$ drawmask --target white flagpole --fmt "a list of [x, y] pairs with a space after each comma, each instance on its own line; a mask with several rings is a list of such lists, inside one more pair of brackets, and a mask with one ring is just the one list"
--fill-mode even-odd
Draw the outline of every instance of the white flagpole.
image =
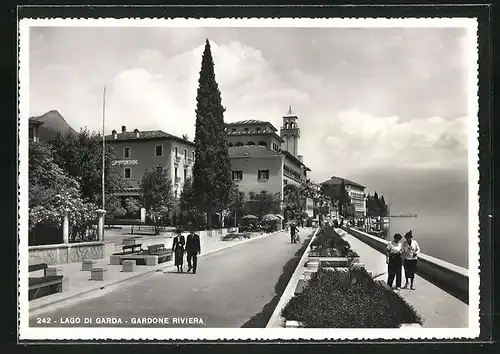
[[106, 89], [106, 85], [104, 87], [103, 94], [103, 98], [102, 119], [102, 209], [105, 210], [105, 109]]

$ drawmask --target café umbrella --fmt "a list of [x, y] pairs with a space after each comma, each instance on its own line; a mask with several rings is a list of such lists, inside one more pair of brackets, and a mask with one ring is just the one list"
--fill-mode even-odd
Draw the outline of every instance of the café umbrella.
[[250, 220], [253, 219], [257, 219], [259, 218], [251, 214], [248, 214], [244, 216], [243, 215], [242, 219], [246, 219]]
[[262, 218], [263, 221], [273, 221], [278, 220], [280, 219], [273, 214], [266, 214], [268, 215], [264, 215]]

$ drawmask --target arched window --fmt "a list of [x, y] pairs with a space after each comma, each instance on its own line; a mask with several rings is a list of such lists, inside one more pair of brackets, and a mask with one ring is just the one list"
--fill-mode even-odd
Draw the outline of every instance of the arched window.
[[257, 144], [260, 146], [262, 146], [267, 147], [267, 143], [265, 141], [261, 141]]
[[289, 123], [287, 122], [285, 122], [285, 129], [288, 129], [289, 125]]
[[262, 129], [260, 127], [256, 127], [256, 131], [260, 131]]
[[244, 131], [247, 132], [248, 132], [249, 129], [248, 128], [244, 128]]
[[229, 142], [228, 145], [228, 147], [233, 147], [233, 143]]
[[243, 146], [245, 145], [241, 142], [236, 142], [234, 146], [238, 147], [239, 146]]
[[252, 146], [256, 144], [254, 143], [256, 142], [250, 141], [249, 142], [248, 141], [246, 145], [248, 146]]

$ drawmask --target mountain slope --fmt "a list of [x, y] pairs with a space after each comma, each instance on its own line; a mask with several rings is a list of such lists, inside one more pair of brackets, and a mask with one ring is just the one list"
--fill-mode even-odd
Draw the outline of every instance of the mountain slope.
[[57, 110], [52, 110], [40, 116], [30, 118], [44, 123], [39, 128], [39, 135], [40, 141], [46, 141], [55, 136], [57, 132], [59, 132], [64, 135], [67, 135], [69, 133], [77, 133], [65, 120]]

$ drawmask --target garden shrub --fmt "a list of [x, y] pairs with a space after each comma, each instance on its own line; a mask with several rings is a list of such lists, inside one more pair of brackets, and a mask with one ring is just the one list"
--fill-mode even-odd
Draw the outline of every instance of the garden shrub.
[[414, 309], [409, 305], [396, 293], [377, 284], [364, 269], [353, 269], [349, 271], [329, 270], [319, 270], [310, 280], [302, 293], [292, 298], [282, 311], [282, 316], [288, 320], [295, 320], [303, 323], [305, 327], [316, 328], [397, 328], [404, 323], [422, 323], [421, 319]]
[[350, 244], [346, 241], [331, 227], [327, 225], [321, 228], [316, 237], [311, 244], [311, 248], [319, 252], [319, 256], [324, 257], [358, 257], [357, 253], [351, 249]]

